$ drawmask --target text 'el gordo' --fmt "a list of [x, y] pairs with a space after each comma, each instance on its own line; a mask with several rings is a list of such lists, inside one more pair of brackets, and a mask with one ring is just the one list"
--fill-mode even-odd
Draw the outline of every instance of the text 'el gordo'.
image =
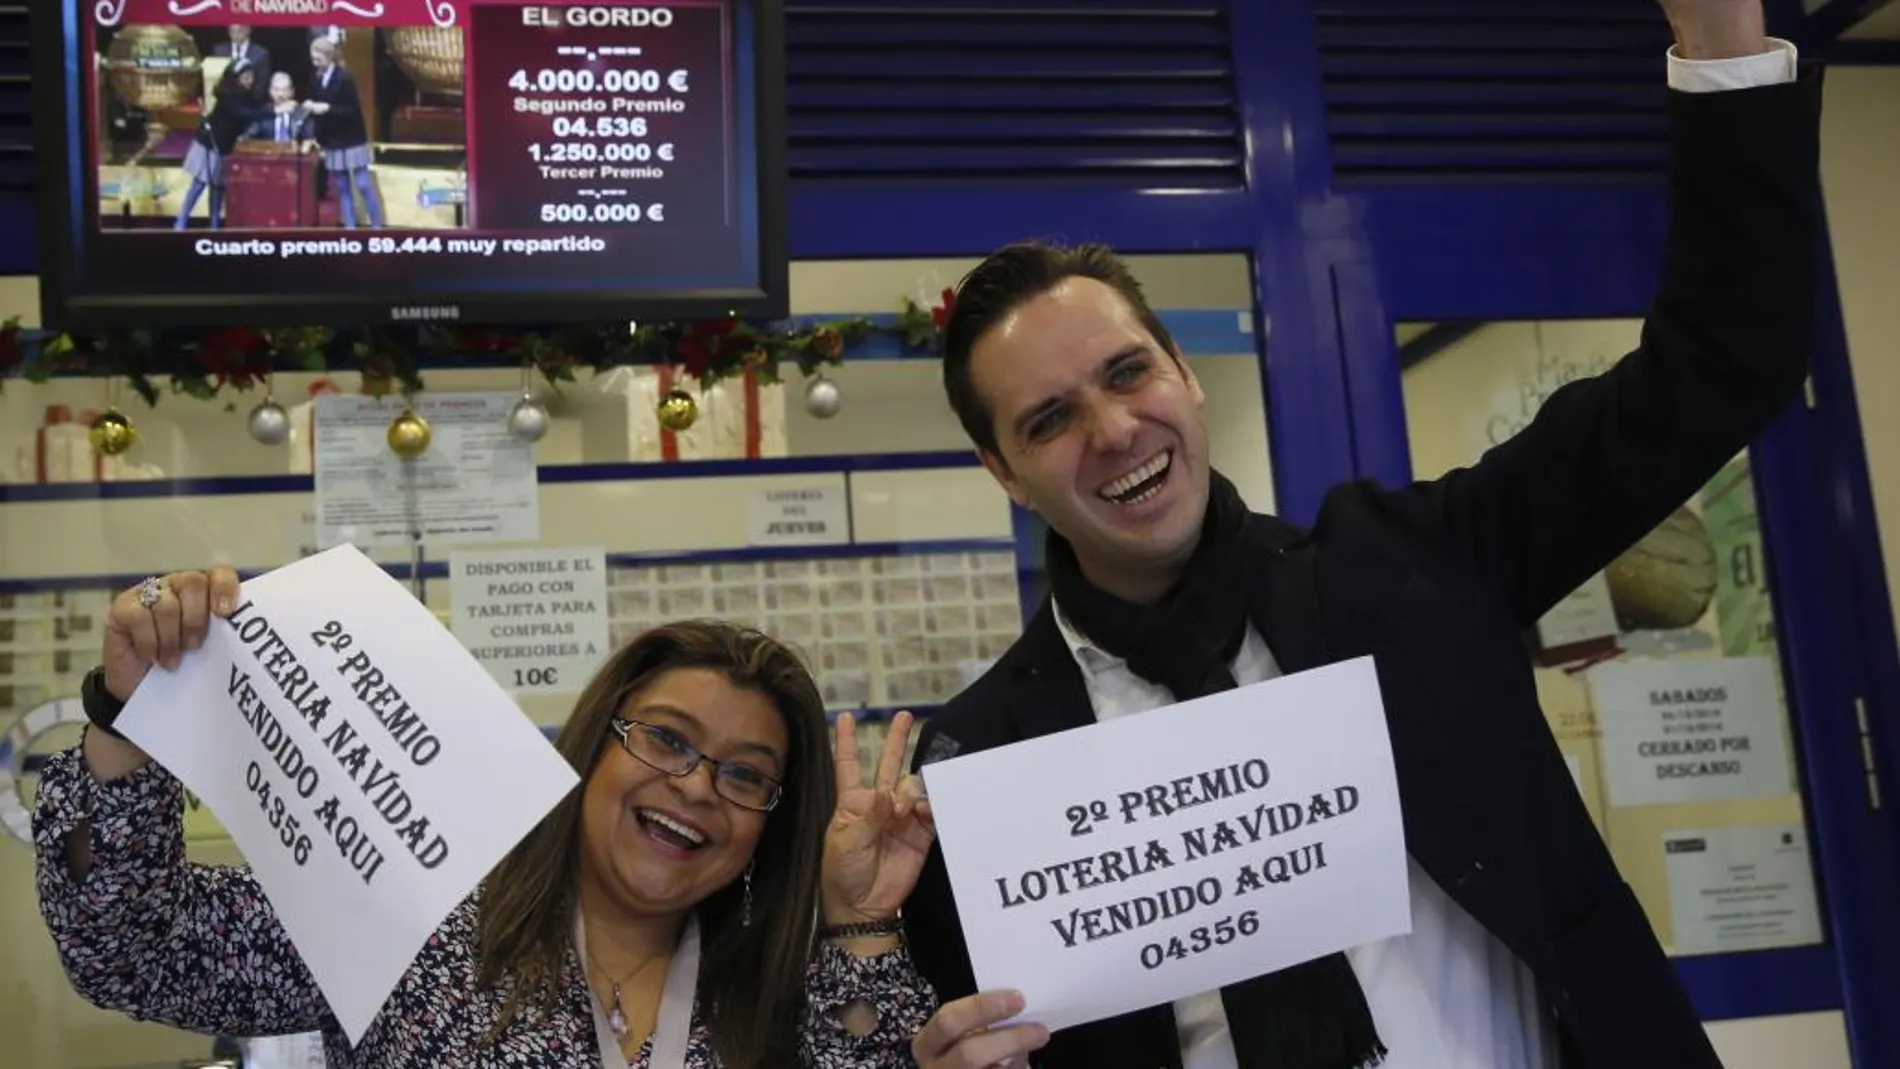
[[532, 27], [637, 28], [666, 28], [673, 24], [673, 14], [669, 8], [617, 7], [594, 7], [576, 6], [563, 8], [535, 7], [522, 7], [522, 25]]

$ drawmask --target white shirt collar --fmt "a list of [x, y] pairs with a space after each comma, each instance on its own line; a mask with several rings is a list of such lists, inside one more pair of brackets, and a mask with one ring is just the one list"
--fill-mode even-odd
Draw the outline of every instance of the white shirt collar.
[[1051, 595], [1051, 607], [1058, 630], [1078, 665], [1085, 674], [1094, 674], [1125, 666], [1125, 660], [1115, 656], [1100, 648], [1073, 626], [1061, 609], [1059, 602]]

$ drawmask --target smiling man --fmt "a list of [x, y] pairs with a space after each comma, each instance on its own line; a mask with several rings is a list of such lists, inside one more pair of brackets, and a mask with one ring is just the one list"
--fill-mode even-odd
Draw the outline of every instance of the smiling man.
[[1372, 655], [1379, 672], [1404, 808], [1414, 931], [1181, 1001], [1047, 1036], [1032, 1024], [987, 1028], [1016, 1014], [1018, 999], [998, 991], [977, 995], [941, 856], [934, 854], [906, 910], [913, 953], [946, 1004], [913, 1048], [924, 1066], [983, 1066], [1030, 1056], [1044, 1069], [1166, 1066], [1225, 1069], [1716, 1069], [1720, 1065], [1671, 967], [1586, 813], [1540, 710], [1520, 635], [1549, 608], [1656, 525], [1767, 426], [1801, 388], [1810, 328], [1818, 211], [1818, 76], [1798, 72], [1793, 46], [1765, 37], [1760, 0], [1663, 0], [1677, 39], [1668, 59], [1673, 215], [1663, 280], [1637, 349], [1606, 374], [1558, 390], [1526, 429], [1467, 470], [1392, 491], [1357, 482], [1333, 490], [1310, 529], [1251, 512], [1209, 461], [1203, 390], [1127, 270], [1105, 249], [1015, 245], [989, 257], [962, 282], [944, 337], [947, 396], [989, 470], [1014, 500], [1047, 520], [1051, 598], [1002, 660], [925, 728], [919, 763], [1008, 744], [1349, 658]]

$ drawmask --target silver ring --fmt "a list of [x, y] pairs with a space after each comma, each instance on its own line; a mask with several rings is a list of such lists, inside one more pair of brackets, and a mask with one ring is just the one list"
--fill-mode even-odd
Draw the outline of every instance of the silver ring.
[[163, 591], [162, 580], [156, 576], [151, 576], [142, 581], [137, 588], [137, 602], [148, 611], [153, 609], [161, 599]]

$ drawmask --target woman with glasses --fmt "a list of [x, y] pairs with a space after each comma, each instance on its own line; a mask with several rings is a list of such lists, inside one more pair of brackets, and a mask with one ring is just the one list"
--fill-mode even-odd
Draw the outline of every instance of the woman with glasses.
[[927, 803], [902, 771], [910, 717], [895, 721], [870, 787], [863, 784], [851, 718], [839, 717], [834, 762], [818, 688], [796, 656], [764, 634], [716, 622], [680, 622], [649, 632], [614, 654], [589, 683], [555, 743], [583, 781], [511, 851], [426, 943], [360, 1044], [349, 1045], [248, 868], [199, 866], [185, 861], [180, 783], [109, 727], [152, 663], [171, 665], [240, 599], [232, 571], [173, 573], [142, 599], [136, 589], [118, 596], [107, 619], [104, 662], [83, 688], [92, 724], [81, 744], [47, 762], [36, 801], [35, 830], [41, 909], [75, 989], [97, 1005], [194, 1031], [247, 1037], [323, 1030], [329, 1069], [501, 1066], [529, 1069], [730, 1069], [909, 1065], [908, 1044], [936, 1006], [903, 947], [897, 909], [914, 884], [934, 835]]

